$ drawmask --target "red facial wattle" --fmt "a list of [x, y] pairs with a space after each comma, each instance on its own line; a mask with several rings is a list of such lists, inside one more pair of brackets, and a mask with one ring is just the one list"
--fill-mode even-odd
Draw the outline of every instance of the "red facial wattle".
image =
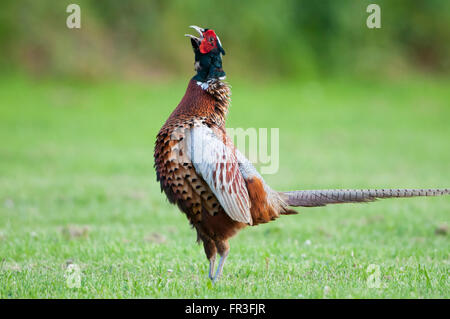
[[212, 30], [208, 30], [203, 33], [203, 39], [199, 47], [201, 53], [204, 54], [208, 53], [213, 49], [217, 47], [217, 37], [214, 31]]

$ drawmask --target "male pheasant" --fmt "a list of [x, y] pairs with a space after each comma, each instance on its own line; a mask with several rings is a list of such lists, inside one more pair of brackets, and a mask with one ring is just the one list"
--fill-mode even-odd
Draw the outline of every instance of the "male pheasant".
[[[228, 240], [240, 230], [248, 225], [253, 226], [274, 220], [281, 215], [296, 214], [289, 206], [315, 207], [329, 204], [373, 201], [379, 198], [444, 195], [450, 193], [450, 189], [415, 189], [347, 190], [309, 190], [286, 192], [278, 192], [270, 188], [254, 167], [233, 144], [225, 129], [225, 120], [230, 102], [231, 88], [224, 82], [225, 74], [222, 68], [222, 55], [226, 54], [214, 30], [191, 26], [199, 33], [199, 37], [189, 35], [195, 56], [195, 68], [196, 74], [190, 81], [184, 96], [157, 135], [154, 157], [157, 178], [170, 203], [177, 204], [197, 232], [197, 240], [203, 243], [206, 256], [209, 261], [209, 278], [214, 282], [221, 277], [224, 264], [230, 249]], [[217, 252], [221, 256], [217, 270], [214, 275], [215, 260]]]

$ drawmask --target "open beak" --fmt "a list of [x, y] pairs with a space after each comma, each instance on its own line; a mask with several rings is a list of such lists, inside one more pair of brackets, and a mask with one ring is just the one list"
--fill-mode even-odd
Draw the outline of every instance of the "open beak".
[[191, 25], [190, 28], [192, 28], [196, 30], [199, 33], [200, 37], [200, 38], [189, 34], [185, 34], [186, 37], [189, 37], [194, 40], [198, 42], [200, 44], [203, 39], [203, 32], [206, 30], [202, 28], [194, 25]]

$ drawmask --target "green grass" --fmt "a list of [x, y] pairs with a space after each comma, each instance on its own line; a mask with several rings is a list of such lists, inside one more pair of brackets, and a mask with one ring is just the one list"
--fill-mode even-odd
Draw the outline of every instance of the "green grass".
[[[213, 287], [207, 278], [207, 263], [202, 247], [195, 243], [196, 235], [178, 209], [168, 203], [156, 182], [153, 167], [153, 147], [156, 133], [184, 93], [186, 82], [154, 85], [124, 83], [86, 84], [53, 81], [39, 82], [17, 78], [3, 78], [0, 84], [0, 298], [127, 298], [134, 297], [205, 298], [414, 298], [449, 297], [449, 236], [446, 231], [449, 220], [450, 197], [388, 200], [362, 205], [340, 205], [301, 210], [301, 215], [283, 217], [269, 224], [247, 228], [231, 240], [231, 250], [222, 281]], [[444, 80], [419, 79], [386, 83], [374, 81], [331, 80], [314, 83], [250, 84], [231, 80], [234, 96], [227, 127], [253, 127], [280, 128], [280, 168], [277, 174], [264, 177], [277, 190], [324, 188], [417, 187], [450, 187], [450, 81]], [[81, 288], [68, 288], [65, 277], [66, 265], [71, 262], [80, 266], [82, 273]], [[381, 274], [381, 288], [367, 288], [369, 264], [379, 265]]]

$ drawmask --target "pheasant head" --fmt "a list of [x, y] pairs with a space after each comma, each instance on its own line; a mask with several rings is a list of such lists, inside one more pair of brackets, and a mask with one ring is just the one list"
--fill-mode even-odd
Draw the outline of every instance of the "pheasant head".
[[194, 29], [199, 33], [199, 37], [188, 34], [185, 35], [190, 38], [195, 57], [195, 71], [198, 73], [194, 76], [194, 80], [204, 83], [225, 79], [226, 75], [222, 67], [222, 55], [226, 55], [219, 38], [214, 30], [195, 26], [189, 26]]

